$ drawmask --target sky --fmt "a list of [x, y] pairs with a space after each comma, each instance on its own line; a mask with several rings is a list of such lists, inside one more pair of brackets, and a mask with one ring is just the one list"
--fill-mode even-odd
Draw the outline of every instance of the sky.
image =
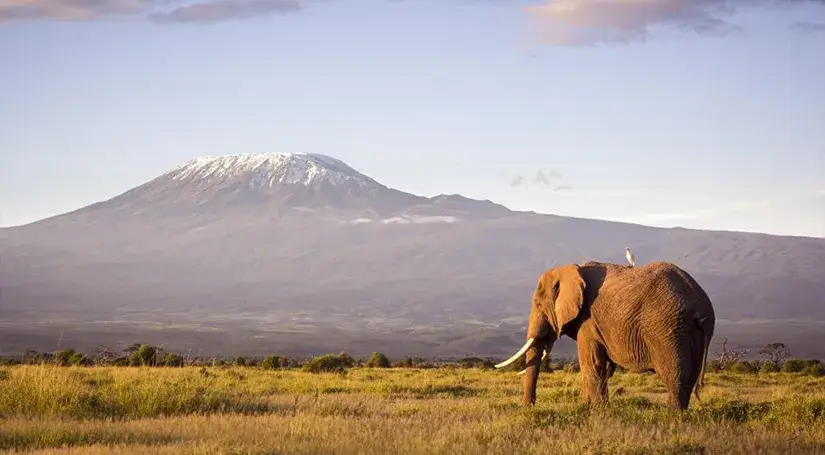
[[513, 209], [652, 225], [825, 237], [825, 0], [219, 0], [199, 3], [167, 0], [0, 0], [0, 226], [19, 225], [111, 198], [197, 156], [237, 153], [308, 152], [332, 155], [390, 187], [427, 196], [456, 193], [501, 203]]

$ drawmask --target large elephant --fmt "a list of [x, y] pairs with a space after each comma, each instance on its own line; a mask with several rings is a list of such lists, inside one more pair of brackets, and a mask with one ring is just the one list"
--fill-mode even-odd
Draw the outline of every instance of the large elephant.
[[526, 343], [515, 355], [495, 367], [500, 368], [510, 364], [526, 353], [523, 400], [526, 405], [534, 405], [540, 362], [539, 354], [550, 352], [555, 341], [563, 334], [576, 340], [582, 381], [581, 396], [588, 402], [604, 402], [608, 399], [607, 381], [617, 365], [634, 372], [653, 371], [663, 379], [669, 394], [669, 406], [683, 410], [688, 407], [692, 390], [698, 396], [704, 381], [704, 370], [709, 346], [715, 327], [715, 313], [708, 295], [688, 273], [671, 263], [658, 262], [639, 267], [633, 267], [609, 263], [588, 262], [582, 265], [571, 264], [547, 270], [540, 277], [533, 296]]

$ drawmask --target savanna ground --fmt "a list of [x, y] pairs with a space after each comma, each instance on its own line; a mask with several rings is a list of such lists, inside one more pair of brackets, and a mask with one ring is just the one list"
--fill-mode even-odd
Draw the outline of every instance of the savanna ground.
[[62, 367], [43, 364], [0, 367], [0, 450], [42, 453], [301, 453], [364, 453], [373, 454], [426, 453], [577, 454], [594, 453], [748, 453], [825, 453], [825, 378], [792, 373], [744, 373], [724, 372], [708, 374], [701, 401], [692, 400], [691, 409], [681, 415], [666, 410], [663, 384], [652, 374], [617, 373], [610, 381], [611, 401], [605, 406], [589, 407], [578, 402], [579, 373], [557, 371], [540, 375], [537, 406], [527, 409], [520, 405], [521, 379], [512, 372], [475, 369], [352, 368], [345, 373], [318, 373], [233, 366], [169, 368], [165, 367]]

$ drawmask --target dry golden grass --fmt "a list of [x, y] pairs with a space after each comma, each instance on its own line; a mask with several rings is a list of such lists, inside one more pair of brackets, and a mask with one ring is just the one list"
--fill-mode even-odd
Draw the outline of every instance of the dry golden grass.
[[0, 369], [0, 450], [21, 450], [39, 453], [295, 453], [306, 454], [331, 453], [390, 454], [419, 453], [495, 454], [720, 453], [825, 453], [825, 379], [791, 374], [709, 374], [702, 402], [692, 401], [690, 410], [680, 415], [666, 410], [663, 384], [654, 375], [618, 374], [611, 380], [611, 402], [603, 407], [589, 407], [578, 403], [579, 374], [557, 372], [541, 374], [537, 406], [526, 410], [520, 404], [520, 379], [512, 372], [454, 369], [413, 370], [352, 369], [345, 375], [263, 370], [252, 368], [164, 368], [15, 366]]

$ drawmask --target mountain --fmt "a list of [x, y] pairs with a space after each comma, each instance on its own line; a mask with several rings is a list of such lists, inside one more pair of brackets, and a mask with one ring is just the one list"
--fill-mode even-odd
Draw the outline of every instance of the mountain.
[[[514, 211], [495, 203], [450, 194], [426, 198], [387, 187], [332, 157], [316, 154], [262, 154], [196, 158], [114, 198], [23, 226], [0, 229], [0, 322], [7, 335], [0, 335], [0, 353], [22, 349], [21, 339], [39, 345], [52, 345], [59, 332], [69, 337], [81, 334], [88, 345], [118, 334], [143, 340], [156, 336], [173, 343], [181, 332], [214, 350], [235, 342], [233, 349], [271, 349], [271, 343], [298, 352], [357, 345], [368, 351], [366, 340], [404, 352], [418, 354], [507, 354], [520, 344], [534, 282], [544, 269], [564, 263], [597, 260], [624, 263], [624, 246], [632, 247], [638, 264], [659, 260], [675, 262], [695, 276], [712, 297], [721, 323], [741, 321], [825, 321], [825, 239], [728, 232], [656, 228], [639, 225]], [[767, 326], [767, 342], [774, 341], [776, 324]], [[210, 332], [221, 336], [202, 341]]]

